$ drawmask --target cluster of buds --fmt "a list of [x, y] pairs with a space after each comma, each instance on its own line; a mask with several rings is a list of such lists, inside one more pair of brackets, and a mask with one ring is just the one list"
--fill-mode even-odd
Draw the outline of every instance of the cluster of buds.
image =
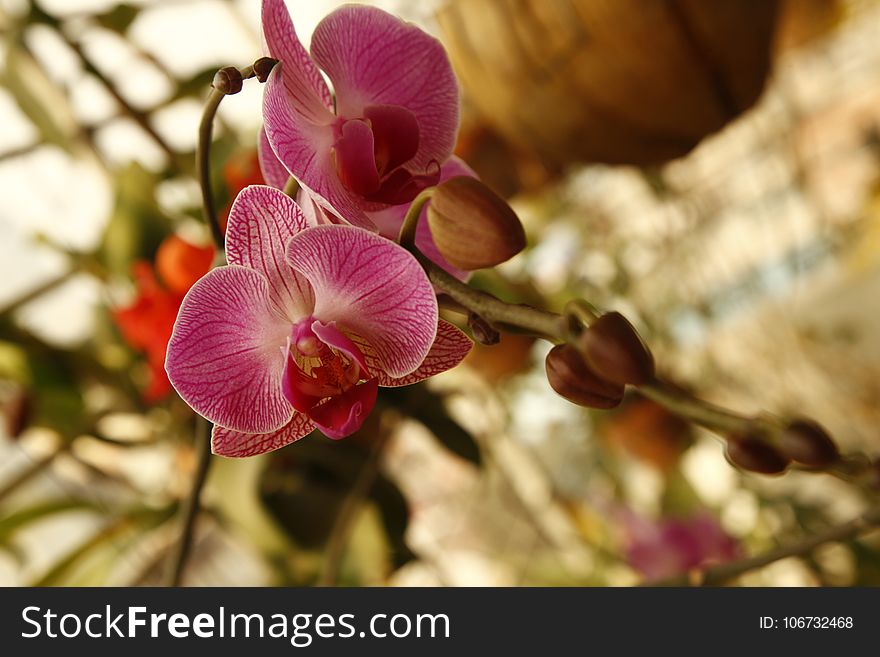
[[792, 462], [804, 467], [819, 469], [827, 467], [835, 463], [840, 457], [837, 447], [825, 429], [813, 421], [805, 419], [794, 419], [773, 436], [767, 437], [755, 434], [730, 435], [728, 439], [726, 454], [729, 461], [744, 470], [766, 474], [778, 474], [784, 472]]
[[609, 312], [595, 319], [570, 342], [555, 346], [548, 354], [545, 363], [548, 380], [551, 386], [559, 395], [579, 405], [602, 409], [613, 408], [622, 401], [626, 385], [639, 385], [649, 382], [654, 376], [654, 360], [650, 351], [631, 323], [621, 313]]

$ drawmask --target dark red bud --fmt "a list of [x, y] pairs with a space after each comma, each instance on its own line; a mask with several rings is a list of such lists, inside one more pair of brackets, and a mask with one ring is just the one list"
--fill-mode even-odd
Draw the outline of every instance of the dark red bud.
[[236, 67], [225, 67], [217, 71], [213, 79], [212, 86], [219, 91], [227, 95], [235, 94], [241, 91], [243, 85], [243, 81], [241, 73]]
[[788, 467], [789, 459], [772, 446], [757, 438], [749, 436], [744, 437], [733, 437], [728, 440], [726, 454], [729, 461], [733, 464], [745, 470], [765, 474], [780, 474]]
[[839, 457], [838, 448], [823, 427], [811, 420], [802, 419], [791, 422], [781, 434], [779, 445], [782, 452], [793, 460], [806, 466], [821, 468], [835, 462]]
[[545, 363], [547, 377], [551, 386], [559, 395], [576, 404], [592, 408], [605, 409], [616, 407], [622, 401], [624, 394], [624, 386], [603, 380], [590, 369], [577, 349], [568, 344], [554, 346], [548, 354]]
[[263, 83], [266, 82], [271, 71], [277, 63], [277, 60], [267, 57], [261, 57], [254, 62], [253, 67], [254, 73], [259, 82]]
[[494, 345], [499, 343], [501, 338], [500, 333], [485, 319], [474, 313], [469, 313], [468, 318], [468, 325], [472, 332], [473, 337], [475, 341], [481, 344], [489, 346]]
[[605, 380], [621, 385], [641, 385], [651, 380], [654, 375], [654, 360], [650, 351], [633, 326], [624, 316], [617, 312], [611, 312], [603, 315], [594, 321], [580, 336], [581, 346], [588, 363], [595, 372]]
[[495, 266], [511, 258], [522, 250], [526, 244], [525, 234], [519, 219], [507, 203], [477, 179], [465, 176], [452, 178], [438, 185], [428, 207], [427, 216], [432, 236], [437, 248], [450, 264], [461, 269], [470, 271]]

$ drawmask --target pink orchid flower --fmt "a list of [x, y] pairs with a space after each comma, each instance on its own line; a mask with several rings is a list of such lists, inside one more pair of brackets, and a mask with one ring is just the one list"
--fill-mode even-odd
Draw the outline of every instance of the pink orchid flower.
[[330, 438], [342, 438], [358, 430], [375, 404], [378, 386], [408, 385], [456, 366], [470, 350], [471, 341], [455, 327], [439, 319], [435, 292], [417, 261], [403, 248], [373, 233], [351, 226], [335, 225], [309, 226], [299, 206], [283, 193], [268, 186], [250, 186], [240, 192], [231, 209], [226, 238], [227, 266], [215, 268], [198, 281], [184, 298], [167, 351], [166, 370], [173, 386], [192, 408], [215, 424], [211, 443], [215, 453], [227, 456], [248, 456], [276, 449], [304, 436], [317, 427]]
[[[316, 205], [359, 227], [376, 228], [367, 213], [410, 202], [421, 189], [436, 184], [455, 144], [459, 118], [459, 94], [456, 80], [442, 45], [422, 30], [376, 8], [363, 6], [343, 6], [325, 17], [313, 32], [310, 55], [300, 43], [283, 0], [263, 0], [262, 28], [269, 55], [279, 61], [267, 80], [264, 101], [265, 138], [261, 138], [261, 156], [269, 184], [283, 184], [285, 170], [295, 177]], [[336, 96], [331, 93], [320, 71], [330, 79]]]

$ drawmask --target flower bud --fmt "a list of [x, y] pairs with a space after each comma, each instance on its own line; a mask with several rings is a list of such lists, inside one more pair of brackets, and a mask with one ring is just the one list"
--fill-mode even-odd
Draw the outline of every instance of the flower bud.
[[237, 68], [229, 66], [218, 70], [213, 79], [212, 86], [219, 91], [227, 95], [235, 94], [241, 91], [243, 84], [241, 72]]
[[447, 261], [457, 268], [470, 271], [495, 266], [511, 258], [522, 250], [526, 243], [524, 230], [518, 218], [508, 204], [477, 179], [465, 176], [452, 178], [440, 184], [434, 192], [427, 210], [428, 223], [436, 246]]
[[264, 83], [266, 82], [271, 71], [277, 63], [277, 60], [267, 57], [261, 57], [254, 62], [253, 67], [254, 73], [259, 82]]
[[553, 347], [546, 357], [545, 365], [547, 377], [551, 386], [559, 395], [576, 404], [592, 408], [607, 409], [615, 407], [622, 401], [624, 394], [624, 386], [606, 381], [597, 376], [589, 367], [578, 350], [571, 345], [564, 344]]
[[789, 459], [772, 446], [757, 438], [749, 436], [732, 437], [728, 440], [726, 454], [729, 461], [744, 470], [766, 474], [777, 474], [783, 472], [788, 465]]
[[791, 422], [780, 435], [780, 447], [783, 453], [795, 461], [807, 466], [820, 468], [827, 466], [836, 461], [839, 456], [837, 447], [826, 431], [818, 424], [810, 420], [800, 419]]
[[642, 385], [654, 377], [654, 360], [650, 351], [633, 326], [624, 316], [617, 312], [611, 312], [603, 315], [594, 321], [580, 336], [580, 346], [589, 365], [598, 375], [607, 381], [620, 385]]
[[475, 313], [471, 312], [468, 316], [468, 325], [472, 332], [473, 337], [476, 342], [488, 346], [498, 344], [501, 339], [500, 333], [487, 321], [483, 318]]

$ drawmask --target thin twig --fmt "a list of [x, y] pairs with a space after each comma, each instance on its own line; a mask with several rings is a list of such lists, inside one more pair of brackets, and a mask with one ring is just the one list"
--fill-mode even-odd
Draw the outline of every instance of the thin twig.
[[197, 465], [189, 495], [184, 501], [182, 509], [181, 532], [168, 561], [168, 569], [166, 573], [165, 582], [167, 586], [180, 586], [183, 574], [192, 546], [196, 521], [199, 514], [201, 503], [201, 493], [205, 483], [211, 462], [211, 424], [199, 416], [197, 423], [195, 446], [197, 453]]
[[44, 457], [36, 461], [16, 475], [0, 489], [0, 502], [8, 496], [16, 490], [50, 467], [57, 457], [69, 450], [69, 443], [62, 443], [56, 450]]
[[690, 572], [651, 584], [653, 586], [701, 586], [722, 584], [748, 572], [755, 570], [789, 557], [808, 555], [821, 545], [832, 542], [851, 540], [880, 527], [880, 507], [869, 510], [851, 521], [827, 529], [786, 546], [780, 547], [752, 557]]
[[73, 266], [37, 285], [20, 296], [8, 303], [0, 309], [0, 316], [6, 315], [15, 312], [23, 306], [35, 300], [45, 294], [55, 289], [69, 280], [79, 272], [79, 268]]
[[[598, 314], [589, 303], [582, 300], [570, 301], [563, 314], [551, 312], [521, 304], [509, 304], [489, 293], [472, 288], [451, 275], [422, 254], [415, 245], [415, 235], [422, 208], [431, 199], [431, 191], [425, 190], [416, 197], [406, 215], [398, 237], [399, 243], [413, 254], [425, 270], [430, 281], [440, 293], [452, 299], [457, 310], [464, 309], [487, 321], [494, 327], [531, 334], [555, 343], [568, 342], [576, 335], [576, 331], [588, 327]], [[655, 377], [646, 383], [634, 387], [642, 394], [688, 421], [716, 432], [725, 439], [737, 434], [762, 436], [770, 440], [785, 428], [782, 422], [766, 412], [752, 416], [744, 415], [702, 400], [659, 378]], [[812, 472], [825, 472], [859, 486], [869, 481], [873, 465], [869, 459], [842, 459], [824, 469]]]

